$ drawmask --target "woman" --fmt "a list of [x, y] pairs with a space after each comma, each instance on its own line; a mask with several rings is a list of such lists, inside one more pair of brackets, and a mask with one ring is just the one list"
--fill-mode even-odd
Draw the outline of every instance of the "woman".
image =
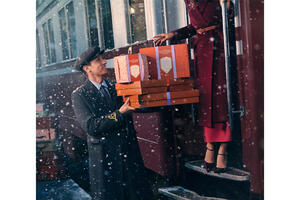
[[[232, 139], [229, 127], [228, 120], [226, 85], [226, 79], [223, 36], [222, 23], [222, 15], [221, 4], [226, 1], [227, 3], [227, 9], [230, 8], [230, 1], [226, 0], [185, 0], [191, 23], [187, 26], [171, 32], [154, 36], [154, 44], [159, 45], [168, 40], [181, 40], [196, 35], [194, 39], [195, 65], [195, 75], [198, 88], [200, 92], [199, 113], [199, 125], [204, 127], [204, 140], [207, 144], [207, 148], [204, 160], [206, 169], [207, 171], [211, 171], [215, 166], [215, 159], [214, 155], [216, 143], [220, 143], [217, 158], [216, 167], [214, 170], [217, 174], [226, 171], [227, 163], [227, 145]], [[230, 17], [232, 17], [232, 13], [230, 9], [228, 9]]]

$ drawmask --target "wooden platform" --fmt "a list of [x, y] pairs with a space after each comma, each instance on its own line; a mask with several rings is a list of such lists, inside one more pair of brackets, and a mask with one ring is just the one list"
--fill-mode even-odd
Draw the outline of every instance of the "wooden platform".
[[196, 161], [187, 162], [184, 166], [190, 169], [206, 175], [230, 180], [239, 181], [249, 181], [250, 179], [250, 173], [242, 170], [230, 167], [228, 167], [228, 171], [227, 171], [224, 173], [214, 173], [213, 171], [207, 172], [205, 168], [205, 165], [203, 160], [198, 160]]

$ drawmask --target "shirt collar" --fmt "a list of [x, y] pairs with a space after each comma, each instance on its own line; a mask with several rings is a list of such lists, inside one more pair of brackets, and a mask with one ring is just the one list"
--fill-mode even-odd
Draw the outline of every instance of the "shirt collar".
[[106, 89], [108, 86], [105, 80], [101, 80], [103, 81], [100, 83], [95, 82], [90, 80], [97, 89], [100, 90], [100, 89], [103, 85]]

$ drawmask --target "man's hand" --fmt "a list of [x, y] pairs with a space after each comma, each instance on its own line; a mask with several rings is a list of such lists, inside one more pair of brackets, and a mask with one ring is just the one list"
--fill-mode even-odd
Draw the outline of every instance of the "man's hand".
[[161, 45], [164, 41], [169, 40], [174, 36], [174, 33], [170, 32], [170, 33], [159, 34], [153, 37], [154, 41], [152, 42], [156, 45]]
[[135, 110], [136, 109], [130, 106], [129, 105], [129, 97], [124, 104], [120, 107], [119, 112], [122, 114], [127, 113], [127, 112]]

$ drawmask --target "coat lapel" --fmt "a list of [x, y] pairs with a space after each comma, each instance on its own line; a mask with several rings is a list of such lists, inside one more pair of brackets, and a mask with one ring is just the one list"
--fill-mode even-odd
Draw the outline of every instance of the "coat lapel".
[[103, 109], [106, 105], [105, 105], [103, 97], [101, 97], [101, 95], [98, 90], [91, 82], [92, 81], [87, 80], [85, 83], [85, 88], [86, 92], [85, 92], [87, 100], [92, 107], [93, 107], [93, 111], [96, 115], [100, 112], [99, 111], [103, 112], [104, 111], [99, 109]]
[[112, 103], [111, 101], [109, 106], [107, 103], [106, 105], [104, 97], [103, 98], [98, 90], [91, 81], [87, 80], [85, 84], [85, 87], [87, 96], [86, 96], [90, 104], [93, 108], [96, 115], [98, 114], [102, 115], [104, 114], [108, 114], [112, 112], [116, 109], [118, 105], [115, 103], [118, 101], [115, 88], [114, 89], [114, 84], [111, 82], [106, 80], [106, 82], [108, 86], [108, 88], [107, 88], [112, 99]]

